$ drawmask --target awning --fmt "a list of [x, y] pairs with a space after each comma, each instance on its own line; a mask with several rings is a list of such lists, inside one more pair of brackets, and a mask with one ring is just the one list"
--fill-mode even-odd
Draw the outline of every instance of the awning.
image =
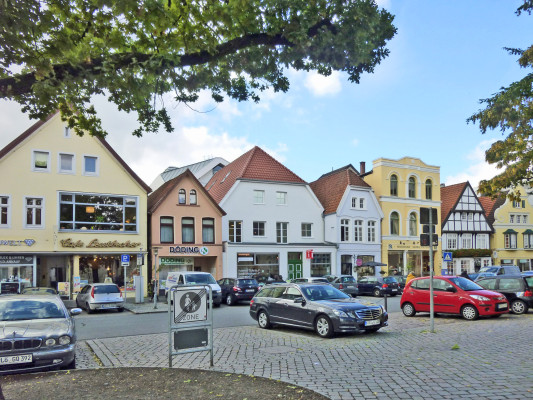
[[529, 229], [527, 229], [522, 233], [525, 234], [533, 234], [533, 230]]
[[502, 233], [507, 234], [514, 234], [518, 233], [518, 232], [512, 229], [508, 229], [504, 232]]

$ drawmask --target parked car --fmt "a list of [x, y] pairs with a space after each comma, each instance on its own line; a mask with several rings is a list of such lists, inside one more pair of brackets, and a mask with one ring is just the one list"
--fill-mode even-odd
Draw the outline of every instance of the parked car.
[[389, 296], [395, 296], [400, 293], [400, 288], [398, 282], [395, 277], [391, 276], [386, 277], [376, 276], [366, 276], [359, 279], [358, 284], [359, 295], [372, 295], [376, 297], [380, 297], [386, 294]]
[[523, 271], [522, 270], [521, 275], [526, 276], [533, 276], [533, 271]]
[[333, 286], [347, 294], [353, 297], [357, 297], [359, 292], [357, 287], [357, 283], [355, 279], [352, 275], [341, 275], [331, 282], [329, 283]]
[[324, 275], [323, 278], [325, 278], [329, 281], [327, 282], [332, 282], [338, 277], [335, 275], [331, 275], [332, 274], [328, 275]]
[[20, 372], [34, 372], [52, 368], [73, 369], [76, 363], [75, 352], [76, 341], [75, 326], [72, 316], [81, 313], [81, 309], [75, 308], [68, 311], [59, 296], [41, 295], [22, 295], [1, 296], [0, 301], [0, 319], [2, 326], [0, 333], [0, 374], [4, 374]]
[[523, 276], [519, 275], [515, 276], [501, 275], [500, 276], [486, 277], [475, 282], [487, 290], [491, 290], [504, 294], [510, 305], [511, 312], [517, 314], [525, 314], [533, 305], [533, 276]]
[[228, 306], [230, 306], [242, 300], [251, 300], [259, 289], [259, 284], [254, 278], [224, 278], [217, 281], [221, 289], [221, 293], [222, 298]]
[[393, 277], [397, 280], [399, 288], [399, 293], [402, 293], [406, 283], [407, 277], [406, 275], [393, 275]]
[[375, 332], [388, 325], [388, 315], [382, 306], [374, 305], [364, 305], [329, 284], [311, 283], [286, 283], [284, 284], [267, 285], [259, 291], [250, 302], [250, 315], [257, 321], [260, 328], [267, 329], [274, 325], [283, 325], [315, 330], [318, 335], [325, 338], [332, 337], [335, 332]]
[[[481, 316], [497, 316], [509, 312], [509, 303], [503, 294], [487, 290], [481, 286], [467, 278], [455, 276], [437, 276], [433, 278], [434, 301], [434, 313], [458, 314], [468, 320], [474, 320]], [[407, 283], [400, 301], [400, 305], [405, 316], [412, 317], [418, 312], [430, 312], [430, 277], [422, 277], [413, 279]]]
[[510, 265], [501, 265], [497, 266], [487, 266], [480, 268], [479, 273], [491, 272], [497, 275], [504, 275], [502, 274], [511, 275], [520, 275], [521, 271], [519, 267], [518, 266]]
[[296, 278], [291, 281], [291, 283], [324, 283], [326, 284], [330, 283], [328, 279], [324, 277], [302, 277], [300, 278]]
[[22, 294], [33, 295], [31, 294], [38, 295], [58, 295], [58, 293], [55, 289], [47, 287], [27, 287], [22, 290]]
[[28, 281], [3, 281], [1, 282], [0, 283], [0, 294], [4, 295], [5, 294], [17, 294], [21, 293], [23, 289], [30, 286], [30, 282]]
[[492, 272], [478, 272], [480, 273], [469, 274], [469, 278], [475, 282], [476, 282], [480, 279], [491, 276], [497, 276], [496, 273]]
[[76, 303], [78, 307], [83, 308], [89, 313], [91, 313], [96, 310], [104, 310], [115, 309], [119, 312], [124, 312], [124, 299], [118, 285], [111, 283], [91, 283], [84, 286], [76, 298]]
[[222, 301], [221, 287], [210, 273], [198, 271], [182, 271], [180, 272], [169, 272], [167, 278], [165, 293], [168, 302], [168, 290], [175, 285], [181, 286], [182, 285], [210, 285], [213, 296], [213, 306], [219, 307]]

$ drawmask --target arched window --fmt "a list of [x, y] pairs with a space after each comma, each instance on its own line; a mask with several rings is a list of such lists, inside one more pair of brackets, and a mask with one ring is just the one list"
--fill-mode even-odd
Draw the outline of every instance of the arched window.
[[427, 179], [425, 183], [426, 199], [431, 200], [432, 198], [432, 183], [431, 179]]
[[409, 235], [412, 236], [416, 236], [417, 234], [417, 219], [416, 212], [415, 214], [414, 212], [410, 214], [409, 219]]
[[411, 198], [415, 198], [416, 196], [416, 181], [414, 177], [410, 177], [408, 183], [408, 197]]
[[398, 196], [398, 179], [396, 175], [392, 175], [390, 178], [390, 195], [393, 196]]
[[191, 191], [190, 189], [190, 204], [192, 205], [196, 205], [197, 203], [197, 197], [196, 190], [192, 189]]
[[399, 216], [397, 212], [392, 212], [390, 216], [390, 234], [393, 235], [399, 235]]
[[179, 192], [178, 200], [178, 204], [186, 204], [186, 193], [185, 189], [180, 189]]

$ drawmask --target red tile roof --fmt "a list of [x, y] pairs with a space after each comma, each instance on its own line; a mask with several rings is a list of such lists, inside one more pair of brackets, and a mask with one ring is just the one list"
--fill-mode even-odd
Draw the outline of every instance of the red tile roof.
[[336, 212], [347, 187], [350, 186], [355, 186], [367, 188], [371, 188], [357, 173], [355, 169], [352, 165], [348, 165], [339, 169], [323, 175], [317, 180], [309, 184], [324, 208], [324, 214], [331, 214]]
[[441, 204], [441, 223], [443, 227], [447, 218], [450, 213], [456, 206], [461, 196], [465, 190], [467, 186], [470, 186], [469, 182], [464, 182], [462, 183], [446, 186], [440, 188]]
[[221, 201], [237, 180], [247, 179], [274, 182], [287, 182], [305, 184], [306, 182], [291, 171], [260, 148], [256, 146], [217, 172], [206, 185], [208, 191], [217, 203]]
[[479, 196], [479, 200], [485, 212], [486, 217], [488, 222], [492, 225], [495, 221], [494, 214], [495, 210], [505, 203], [506, 197], [507, 195], [503, 194], [498, 197], [499, 198], [493, 199], [487, 196]]

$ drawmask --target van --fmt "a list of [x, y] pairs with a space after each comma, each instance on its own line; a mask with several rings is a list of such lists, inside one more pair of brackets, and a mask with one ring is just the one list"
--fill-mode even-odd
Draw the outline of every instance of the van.
[[222, 300], [221, 289], [217, 282], [211, 274], [206, 272], [192, 271], [182, 271], [180, 272], [168, 272], [167, 279], [165, 285], [165, 294], [168, 302], [168, 291], [172, 286], [193, 285], [208, 285], [211, 287], [213, 295], [213, 305], [216, 307], [220, 306]]
[[490, 266], [482, 267], [479, 271], [479, 273], [484, 273], [488, 272], [493, 273], [497, 275], [520, 275], [521, 271], [519, 267], [518, 266], [510, 265], [501, 265], [497, 266]]

